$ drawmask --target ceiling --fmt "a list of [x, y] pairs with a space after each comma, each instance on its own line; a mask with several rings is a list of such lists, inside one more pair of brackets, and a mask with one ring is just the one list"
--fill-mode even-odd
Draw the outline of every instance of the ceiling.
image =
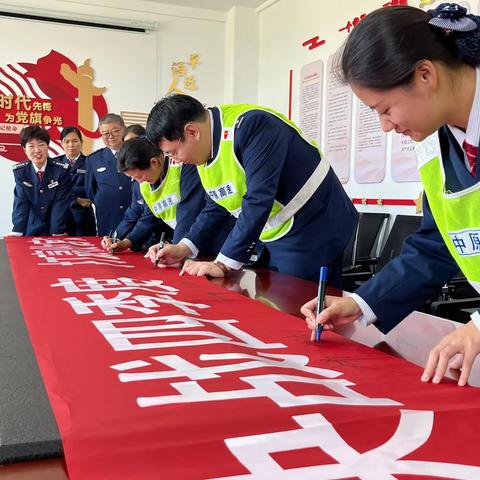
[[266, 2], [264, 0], [146, 0], [154, 3], [171, 4], [187, 7], [199, 8], [212, 10], [225, 11], [225, 12], [236, 6], [242, 7], [255, 8]]

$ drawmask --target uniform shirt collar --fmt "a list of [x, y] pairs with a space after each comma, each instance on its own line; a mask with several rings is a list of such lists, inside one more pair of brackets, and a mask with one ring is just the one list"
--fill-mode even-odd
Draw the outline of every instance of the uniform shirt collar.
[[210, 119], [211, 135], [210, 144], [211, 142], [211, 150], [210, 154], [211, 156], [209, 161], [213, 160], [218, 155], [218, 151], [220, 146], [220, 142], [222, 125], [220, 111], [218, 107], [210, 107], [206, 110], [209, 112]]
[[[476, 85], [474, 97], [467, 125], [466, 132], [457, 127], [451, 125], [447, 125], [459, 145], [463, 149], [464, 140], [472, 146], [479, 146], [480, 140], [480, 68], [476, 68]], [[469, 170], [469, 163], [464, 152], [464, 162]]]
[[67, 161], [68, 159], [69, 163], [74, 163], [80, 158], [81, 154], [80, 152], [74, 159], [70, 159], [67, 154], [66, 156], [65, 154]]
[[40, 172], [38, 171], [45, 172], [46, 167], [48, 162], [48, 160], [47, 160], [40, 170], [32, 161], [32, 165], [36, 174], [37, 173]]

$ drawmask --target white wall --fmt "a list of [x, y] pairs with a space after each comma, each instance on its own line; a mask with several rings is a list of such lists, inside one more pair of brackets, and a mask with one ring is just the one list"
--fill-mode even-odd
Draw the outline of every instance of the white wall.
[[225, 49], [225, 103], [257, 103], [258, 85], [258, 32], [259, 28], [258, 19], [258, 14], [252, 8], [233, 7], [227, 14]]

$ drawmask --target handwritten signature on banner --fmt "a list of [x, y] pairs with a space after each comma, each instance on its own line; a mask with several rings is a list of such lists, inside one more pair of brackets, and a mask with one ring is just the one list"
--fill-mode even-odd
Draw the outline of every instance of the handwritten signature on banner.
[[[153, 396], [137, 395], [136, 402], [141, 409], [168, 405], [259, 398], [267, 398], [282, 408], [321, 405], [365, 407], [402, 407], [401, 403], [389, 398], [371, 398], [354, 389], [355, 384], [342, 376], [341, 371], [309, 366], [309, 356], [274, 352], [287, 348], [283, 343], [265, 341], [240, 328], [239, 321], [233, 318], [215, 319], [204, 318], [211, 306], [205, 303], [195, 303], [181, 299], [181, 290], [158, 279], [140, 280], [125, 276], [106, 278], [87, 277], [78, 279], [65, 276], [50, 284], [52, 288], [64, 290], [68, 295], [62, 298], [78, 316], [102, 314], [90, 322], [116, 353], [139, 351], [138, 359], [109, 365], [120, 383], [138, 382], [139, 388], [146, 382], [163, 382], [169, 386], [169, 394]], [[391, 478], [392, 474], [427, 475], [463, 479], [480, 478], [480, 467], [434, 461], [402, 460], [409, 454], [428, 442], [434, 427], [434, 411], [400, 409], [399, 424], [388, 440], [369, 451], [359, 452], [345, 440], [325, 416], [319, 413], [289, 416], [299, 428], [224, 439], [227, 448], [250, 473], [222, 478], [229, 479], [278, 478], [288, 479], [309, 478], [327, 479], [351, 477], [372, 478], [372, 466], [375, 465], [375, 478]], [[32, 254], [38, 257], [41, 265], [70, 265], [78, 263], [90, 263], [123, 267], [126, 263], [83, 239], [32, 239]], [[328, 454], [335, 462], [286, 469], [276, 460], [275, 453], [318, 447]], [[220, 349], [227, 344], [230, 351], [199, 355], [196, 362], [182, 356], [181, 349], [217, 344]], [[238, 372], [238, 378], [248, 388], [215, 390], [214, 380], [233, 372]], [[322, 394], [295, 394], [287, 387], [296, 384], [321, 388]], [[173, 347], [175, 353], [146, 356], [139, 354], [146, 350], [160, 350]], [[167, 306], [177, 310], [178, 314], [162, 315], [161, 310]], [[209, 379], [208, 391], [200, 384]], [[243, 351], [231, 352], [231, 347], [239, 347]], [[132, 312], [139, 316], [130, 319]]]

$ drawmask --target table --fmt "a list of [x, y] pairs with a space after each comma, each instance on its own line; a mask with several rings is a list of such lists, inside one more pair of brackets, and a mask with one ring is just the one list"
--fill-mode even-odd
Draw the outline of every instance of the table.
[[[385, 337], [372, 326], [366, 329], [357, 325], [348, 326], [342, 329], [343, 334], [361, 343], [384, 350], [423, 366], [429, 350], [445, 334], [457, 327], [453, 322], [444, 321], [424, 314], [414, 313]], [[211, 281], [227, 289], [236, 291], [246, 296], [293, 315], [300, 316], [299, 307], [316, 294], [316, 284], [314, 283], [266, 270], [234, 272], [227, 279], [211, 279]], [[27, 432], [29, 422], [39, 422], [40, 428], [44, 433], [43, 440], [50, 449], [58, 440], [58, 432], [46, 399], [32, 352], [27, 342], [23, 342], [22, 357], [27, 357], [26, 364], [11, 363], [17, 370], [7, 378], [23, 382], [23, 386], [42, 392], [40, 396], [35, 395], [36, 401], [26, 405], [27, 415], [16, 419], [21, 421], [30, 418], [17, 428], [18, 435]], [[21, 480], [26, 479], [68, 479], [62, 458], [60, 458], [20, 463], [0, 467], [0, 478]], [[18, 320], [21, 314], [9, 270], [3, 242], [0, 246], [0, 277], [2, 281], [1, 298], [1, 317], [12, 322], [2, 322], [2, 337], [8, 339], [9, 330], [14, 325], [21, 329], [24, 323]], [[473, 380], [476, 385], [480, 384], [479, 368], [473, 372]], [[2, 357], [9, 356], [13, 358], [14, 353], [7, 351], [5, 346], [2, 350]], [[42, 410], [39, 414], [38, 401]], [[9, 416], [3, 413], [2, 418]]]

